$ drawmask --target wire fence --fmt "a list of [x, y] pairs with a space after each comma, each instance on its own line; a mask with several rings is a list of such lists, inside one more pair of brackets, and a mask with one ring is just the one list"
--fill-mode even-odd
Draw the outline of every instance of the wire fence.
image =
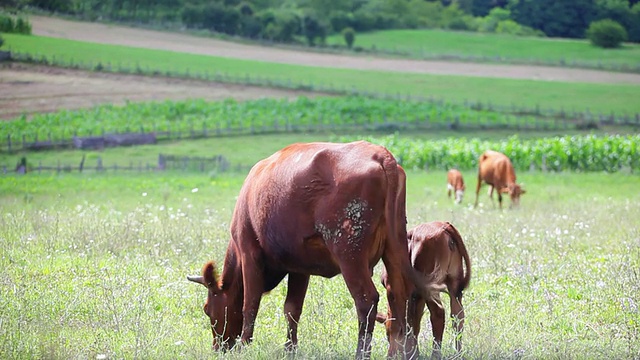
[[137, 162], [131, 161], [128, 164], [118, 163], [105, 164], [100, 156], [89, 160], [84, 156], [77, 162], [73, 164], [71, 159], [59, 160], [54, 164], [43, 163], [40, 161], [36, 164], [29, 162], [26, 157], [22, 157], [15, 167], [11, 167], [5, 164], [0, 167], [0, 172], [4, 175], [12, 174], [47, 173], [88, 173], [149, 172], [159, 172], [163, 171], [180, 172], [220, 173], [229, 172], [245, 172], [251, 167], [247, 165], [237, 164], [232, 165], [224, 156], [220, 155], [212, 157], [199, 157], [165, 154], [158, 154], [158, 161], [154, 163], [138, 161]]

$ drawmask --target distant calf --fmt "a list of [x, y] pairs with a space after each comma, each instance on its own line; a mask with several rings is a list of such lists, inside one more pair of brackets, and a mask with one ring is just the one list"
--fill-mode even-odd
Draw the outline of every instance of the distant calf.
[[516, 177], [514, 168], [509, 158], [505, 155], [499, 152], [487, 150], [479, 158], [478, 180], [476, 190], [476, 198], [474, 207], [478, 205], [478, 196], [482, 183], [485, 182], [490, 185], [489, 195], [493, 202], [493, 190], [497, 188], [499, 206], [502, 210], [502, 194], [505, 193], [509, 194], [511, 198], [511, 206], [518, 206], [521, 195], [526, 192], [516, 182]]
[[449, 199], [453, 191], [455, 195], [455, 203], [460, 204], [462, 200], [464, 194], [465, 188], [463, 177], [460, 171], [456, 169], [450, 169], [447, 174], [447, 191]]
[[[456, 350], [461, 351], [461, 344], [460, 335], [463, 331], [464, 319], [464, 309], [462, 305], [462, 292], [468, 286], [471, 275], [471, 262], [462, 238], [456, 228], [448, 222], [431, 222], [421, 224], [408, 231], [408, 245], [412, 264], [415, 269], [438, 282], [440, 286], [432, 286], [432, 288], [438, 288], [443, 292], [448, 292], [450, 298], [451, 314], [454, 329], [457, 335], [455, 342]], [[439, 293], [435, 292], [429, 300], [417, 295], [414, 320], [410, 323], [417, 337], [420, 331], [420, 324], [425, 304], [429, 308], [433, 335], [434, 355], [439, 355], [443, 336], [445, 320], [445, 311]], [[393, 319], [388, 315], [378, 313], [376, 318], [378, 322], [386, 323], [387, 328]], [[387, 278], [386, 269], [382, 269], [382, 283], [386, 288]]]

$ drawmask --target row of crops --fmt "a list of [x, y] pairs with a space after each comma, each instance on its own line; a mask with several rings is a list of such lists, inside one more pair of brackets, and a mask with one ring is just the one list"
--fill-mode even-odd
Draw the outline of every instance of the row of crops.
[[[624, 169], [631, 171], [640, 169], [640, 135], [616, 136], [597, 136], [593, 135], [579, 136], [570, 136], [524, 140], [514, 136], [502, 141], [485, 141], [476, 139], [454, 138], [432, 141], [401, 138], [397, 134], [384, 137], [369, 137], [363, 139], [387, 147], [405, 168], [414, 169], [439, 169], [444, 170], [456, 167], [462, 170], [477, 169], [478, 158], [485, 150], [490, 149], [502, 152], [508, 156], [517, 170], [539, 169], [545, 171], [601, 171], [614, 172]], [[351, 141], [361, 139], [363, 137], [341, 137], [339, 141]]]
[[550, 119], [531, 116], [517, 116], [489, 110], [479, 110], [449, 103], [419, 102], [389, 99], [388, 100], [356, 97], [329, 97], [286, 99], [264, 99], [242, 102], [228, 100], [215, 102], [196, 99], [192, 100], [143, 103], [129, 103], [123, 106], [106, 105], [80, 110], [65, 110], [47, 114], [38, 114], [29, 119], [22, 117], [4, 124], [0, 131], [0, 142], [10, 137], [14, 142], [26, 138], [28, 142], [37, 139], [69, 139], [75, 136], [89, 136], [104, 133], [143, 132], [188, 132], [218, 129], [280, 129], [290, 126], [305, 127], [305, 130], [354, 126], [374, 128], [386, 124], [401, 124], [409, 126], [464, 128], [558, 129], [575, 128], [576, 124], [569, 119]]

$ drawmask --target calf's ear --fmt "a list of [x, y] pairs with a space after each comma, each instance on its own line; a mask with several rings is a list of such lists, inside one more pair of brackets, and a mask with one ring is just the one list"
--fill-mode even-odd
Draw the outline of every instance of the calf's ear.
[[386, 315], [382, 313], [377, 313], [376, 316], [376, 321], [380, 323], [385, 323], [387, 320], [387, 315]]
[[504, 187], [500, 189], [500, 193], [509, 193], [509, 189], [508, 187]]

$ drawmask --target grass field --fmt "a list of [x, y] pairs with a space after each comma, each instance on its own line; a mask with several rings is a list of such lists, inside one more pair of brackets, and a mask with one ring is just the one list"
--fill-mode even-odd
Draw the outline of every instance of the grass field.
[[[0, 219], [0, 324], [0, 358], [194, 358], [269, 359], [285, 357], [282, 351], [286, 329], [282, 308], [286, 288], [281, 284], [262, 300], [254, 343], [242, 351], [223, 355], [210, 351], [211, 333], [201, 307], [206, 294], [202, 287], [187, 282], [184, 275], [197, 273], [207, 259], [222, 261], [232, 209], [242, 180], [241, 175], [215, 177], [192, 175], [147, 174], [130, 176], [37, 176], [0, 178], [0, 198], [3, 210]], [[473, 173], [464, 173], [469, 189], [462, 206], [456, 207], [445, 197], [445, 173], [408, 172], [408, 207], [409, 227], [425, 221], [451, 220], [462, 233], [473, 262], [473, 279], [464, 299], [467, 317], [463, 343], [466, 358], [632, 359], [640, 355], [640, 287], [639, 196], [637, 175], [520, 173], [519, 178], [527, 189], [520, 210], [500, 212], [492, 208], [483, 188], [480, 208], [472, 210]], [[356, 343], [357, 323], [352, 300], [340, 276], [332, 279], [312, 278], [300, 325], [300, 358], [352, 358]], [[374, 331], [373, 358], [384, 358], [387, 345], [381, 326]], [[424, 357], [429, 355], [431, 339], [428, 322], [425, 317], [419, 343]], [[449, 328], [445, 334], [445, 354], [452, 355], [452, 334]], [[379, 267], [375, 268], [374, 283], [378, 286]], [[386, 299], [382, 294], [380, 309], [385, 309]]]
[[[406, 52], [418, 56], [450, 56], [488, 58], [499, 57], [506, 60], [527, 61], [536, 61], [558, 63], [562, 61], [570, 65], [572, 61], [585, 64], [608, 66], [626, 64], [633, 68], [640, 66], [640, 45], [629, 43], [618, 49], [603, 49], [591, 45], [588, 40], [554, 39], [531, 37], [521, 37], [507, 35], [484, 33], [459, 32], [436, 30], [387, 30], [381, 31], [357, 34], [354, 46], [358, 46], [368, 49], [375, 48], [381, 50], [389, 50]], [[342, 35], [332, 35], [327, 40], [327, 44], [335, 44], [344, 45], [344, 39]]]
[[461, 102], [466, 100], [505, 105], [534, 106], [539, 105], [545, 108], [587, 110], [608, 113], [612, 112], [634, 114], [640, 112], [640, 104], [636, 101], [640, 88], [634, 85], [614, 84], [569, 83], [458, 76], [445, 76], [395, 72], [367, 71], [308, 67], [197, 55], [110, 45], [105, 45], [42, 37], [5, 34], [6, 47], [15, 51], [35, 54], [59, 61], [81, 63], [92, 67], [99, 63], [106, 67], [109, 63], [115, 70], [120, 65], [128, 68], [132, 71], [138, 67], [144, 70], [172, 71], [181, 73], [200, 74], [208, 73], [212, 75], [217, 72], [238, 76], [255, 78], [259, 77], [283, 80], [289, 79], [294, 83], [316, 86], [330, 86], [340, 89], [354, 89], [392, 94], [407, 94], [415, 96], [431, 96]]
[[[0, 359], [212, 359], [287, 359], [282, 349], [287, 335], [283, 309], [286, 281], [263, 298], [252, 345], [226, 354], [212, 352], [210, 324], [201, 309], [206, 296], [204, 288], [186, 281], [185, 274], [197, 274], [206, 260], [214, 259], [220, 267], [228, 242], [228, 230], [232, 212], [247, 168], [228, 173], [126, 172], [1, 175], [0, 184]], [[407, 192], [408, 227], [432, 220], [450, 221], [460, 230], [472, 260], [472, 282], [463, 299], [467, 317], [462, 341], [465, 359], [638, 359], [640, 355], [640, 198], [638, 174], [518, 171], [518, 180], [527, 191], [518, 210], [497, 211], [482, 188], [479, 207], [474, 210], [475, 171], [463, 171], [468, 191], [461, 207], [446, 197], [445, 172], [408, 170]], [[307, 84], [331, 81], [333, 86], [497, 103], [610, 112], [640, 113], [639, 86], [544, 82], [313, 68], [76, 42], [64, 40], [3, 34], [9, 48], [67, 61], [167, 71], [218, 72], [244, 76], [269, 76]], [[194, 156], [224, 155], [233, 164], [250, 165], [292, 142], [340, 139], [336, 135], [371, 136], [330, 132], [242, 136], [168, 142], [152, 146], [123, 147], [98, 151], [65, 151], [0, 154], [0, 164], [12, 169], [21, 155], [32, 165], [58, 163], [77, 165], [84, 154], [90, 167], [101, 157], [104, 165], [155, 162], [159, 153]], [[357, 338], [357, 321], [353, 301], [340, 275], [332, 279], [312, 278], [299, 329], [300, 347], [298, 359], [353, 359]], [[398, 139], [440, 139], [450, 137], [506, 139], [512, 131], [462, 132], [454, 131], [400, 133]], [[384, 358], [388, 346], [381, 326], [374, 331], [373, 359]], [[423, 358], [428, 358], [431, 345], [430, 326], [426, 315], [419, 341]], [[444, 354], [453, 357], [453, 335], [448, 323], [444, 341]], [[386, 297], [379, 282], [380, 266], [375, 267], [374, 281], [381, 295], [380, 310], [386, 309]], [[552, 132], [519, 133], [522, 139], [564, 134]], [[613, 149], [601, 149], [606, 156], [617, 156]], [[513, 57], [526, 52], [514, 48]]]

